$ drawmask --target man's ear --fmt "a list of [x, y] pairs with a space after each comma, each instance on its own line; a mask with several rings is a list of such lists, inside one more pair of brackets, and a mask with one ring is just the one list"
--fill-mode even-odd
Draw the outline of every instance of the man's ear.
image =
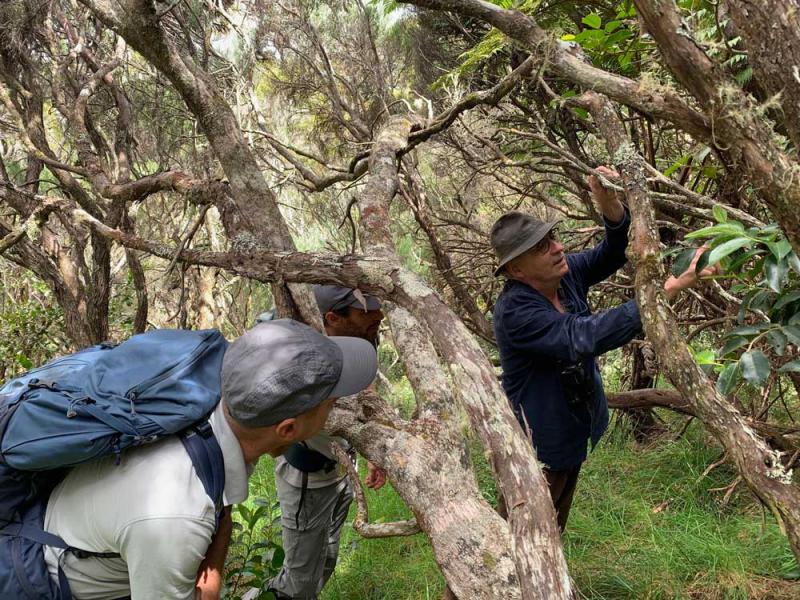
[[298, 426], [296, 418], [288, 418], [281, 421], [275, 425], [275, 435], [281, 440], [287, 442], [294, 442], [298, 435]]
[[505, 271], [508, 278], [516, 279], [519, 274], [519, 268], [515, 260], [513, 259], [505, 265]]
[[337, 325], [341, 319], [340, 315], [332, 311], [327, 311], [323, 316], [326, 323], [333, 326]]

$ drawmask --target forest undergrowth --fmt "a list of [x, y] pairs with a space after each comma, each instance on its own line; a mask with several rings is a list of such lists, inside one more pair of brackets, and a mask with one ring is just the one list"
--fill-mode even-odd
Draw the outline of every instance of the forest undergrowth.
[[[681, 432], [681, 421], [667, 411], [658, 413], [672, 427], [645, 447], [634, 442], [624, 422], [617, 417], [584, 466], [564, 541], [570, 571], [583, 597], [595, 600], [639, 599], [778, 600], [800, 598], [800, 573], [788, 544], [775, 523], [744, 486], [737, 486], [726, 501], [725, 494], [737, 474], [725, 463], [705, 472], [722, 457], [720, 449], [695, 421]], [[355, 507], [343, 532], [338, 569], [322, 593], [320, 600], [424, 600], [440, 598], [445, 584], [436, 566], [429, 542], [421, 535], [404, 538], [369, 540], [361, 538], [351, 527]], [[412, 517], [396, 492], [388, 485], [378, 492], [367, 490], [371, 521], [393, 521]], [[252, 480], [250, 504], [258, 497], [274, 505], [273, 461], [263, 458]], [[482, 491], [489, 502], [495, 502], [496, 494], [489, 467], [475, 444], [473, 454]], [[413, 401], [404, 381], [394, 386], [393, 398], [401, 413], [409, 412]], [[267, 527], [268, 536], [279, 543], [279, 527]], [[364, 477], [363, 458], [359, 463]]]

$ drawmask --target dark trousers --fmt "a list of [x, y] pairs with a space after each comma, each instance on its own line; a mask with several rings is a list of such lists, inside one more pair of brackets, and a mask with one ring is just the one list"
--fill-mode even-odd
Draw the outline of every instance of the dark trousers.
[[[559, 471], [555, 471], [544, 468], [543, 471], [547, 480], [551, 496], [557, 515], [557, 521], [561, 531], [565, 529], [576, 487], [581, 465], [568, 470]], [[501, 493], [498, 499], [497, 511], [504, 519], [508, 518], [507, 508], [504, 496]]]
[[544, 469], [544, 473], [548, 482], [551, 496], [557, 515], [557, 521], [561, 531], [563, 532], [566, 526], [577, 483], [581, 465], [571, 469], [559, 471], [555, 471], [548, 469]]

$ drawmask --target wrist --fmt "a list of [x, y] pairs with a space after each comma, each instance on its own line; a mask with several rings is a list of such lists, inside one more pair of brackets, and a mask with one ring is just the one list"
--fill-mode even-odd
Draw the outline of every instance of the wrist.
[[601, 213], [606, 220], [613, 224], [618, 224], [625, 218], [625, 208], [621, 201], [615, 197], [611, 197], [601, 202], [598, 202]]
[[666, 281], [664, 285], [664, 290], [665, 296], [668, 300], [672, 300], [677, 295], [681, 288], [676, 285], [676, 281], [672, 277]]

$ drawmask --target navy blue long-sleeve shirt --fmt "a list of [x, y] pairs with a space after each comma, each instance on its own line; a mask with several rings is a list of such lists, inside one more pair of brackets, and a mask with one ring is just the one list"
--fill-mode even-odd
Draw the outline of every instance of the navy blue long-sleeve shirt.
[[[587, 293], [590, 286], [607, 278], [624, 265], [630, 217], [626, 209], [624, 220], [616, 224], [605, 222], [606, 236], [595, 248], [567, 256], [569, 271], [560, 281], [559, 298], [567, 313], [560, 313], [544, 295], [522, 282], [509, 279], [498, 298], [494, 312], [494, 325], [503, 372], [502, 385], [523, 426], [530, 428], [539, 460], [552, 470], [565, 470], [578, 466], [586, 459], [588, 439], [595, 445], [608, 426], [608, 407], [595, 357], [627, 343], [642, 330], [637, 303], [633, 300], [601, 313], [592, 314], [588, 306]], [[585, 372], [594, 382], [594, 396], [590, 402], [570, 405], [563, 389], [560, 373], [566, 365], [580, 363]]]

